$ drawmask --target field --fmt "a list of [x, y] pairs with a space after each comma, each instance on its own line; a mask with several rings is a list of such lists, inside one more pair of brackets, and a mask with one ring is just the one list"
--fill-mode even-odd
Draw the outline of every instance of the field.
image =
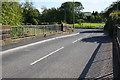
[[76, 23], [75, 26], [75, 28], [83, 28], [94, 29], [98, 29], [100, 27], [98, 26], [103, 26], [104, 28], [105, 23], [82, 23], [80, 24]]

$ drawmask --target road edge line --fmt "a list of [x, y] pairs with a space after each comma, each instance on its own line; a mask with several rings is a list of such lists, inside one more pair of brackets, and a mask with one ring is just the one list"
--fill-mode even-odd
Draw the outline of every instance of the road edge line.
[[38, 44], [39, 44], [50, 41], [57, 39], [61, 39], [62, 38], [74, 36], [79, 34], [80, 33], [76, 33], [74, 34], [66, 35], [53, 38], [44, 40], [37, 42], [25, 45], [14, 48], [3, 51], [0, 52], [0, 55], [2, 52], [2, 54], [10, 52], [21, 49], [32, 46]]

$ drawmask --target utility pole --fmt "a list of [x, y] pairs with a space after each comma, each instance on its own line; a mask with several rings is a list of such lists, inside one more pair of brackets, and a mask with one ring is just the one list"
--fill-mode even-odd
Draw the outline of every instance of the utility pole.
[[119, 0], [117, 0], [117, 11], [119, 11]]
[[73, 28], [75, 28], [74, 24], [75, 22], [75, 12], [74, 7], [75, 9], [75, 4], [74, 0], [73, 1]]
[[[118, 4], [119, 0], [117, 0], [117, 12], [119, 12], [119, 8]], [[117, 17], [118, 19], [118, 14]]]
[[[117, 0], [117, 12], [119, 12], [119, 0]], [[118, 20], [119, 14], [117, 14], [117, 22], [118, 24]]]

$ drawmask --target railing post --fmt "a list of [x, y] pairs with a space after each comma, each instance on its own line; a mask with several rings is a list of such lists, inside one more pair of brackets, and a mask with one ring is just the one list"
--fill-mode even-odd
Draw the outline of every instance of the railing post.
[[37, 28], [35, 24], [35, 35], [36, 37], [36, 32]]
[[44, 36], [44, 32], [45, 26], [43, 26], [43, 34]]

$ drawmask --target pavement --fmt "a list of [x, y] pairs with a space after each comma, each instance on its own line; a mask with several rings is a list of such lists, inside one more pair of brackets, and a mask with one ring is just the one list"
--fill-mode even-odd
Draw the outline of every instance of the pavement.
[[[112, 43], [110, 39], [105, 33], [104, 31], [95, 29], [77, 29], [75, 35], [69, 36], [67, 36], [72, 34], [62, 35], [57, 35], [49, 37], [43, 39], [37, 39], [26, 41], [25, 41], [22, 43], [18, 43], [11, 45], [10, 45], [3, 47], [2, 60], [2, 77], [5, 78], [66, 78], [75, 79], [94, 78], [98, 79], [109, 78], [113, 78], [113, 74], [112, 47]], [[49, 40], [47, 39], [52, 39], [50, 38], [54, 38], [53, 40]], [[20, 48], [20, 46], [24, 47], [25, 48]], [[65, 37], [60, 37], [63, 36]]]

